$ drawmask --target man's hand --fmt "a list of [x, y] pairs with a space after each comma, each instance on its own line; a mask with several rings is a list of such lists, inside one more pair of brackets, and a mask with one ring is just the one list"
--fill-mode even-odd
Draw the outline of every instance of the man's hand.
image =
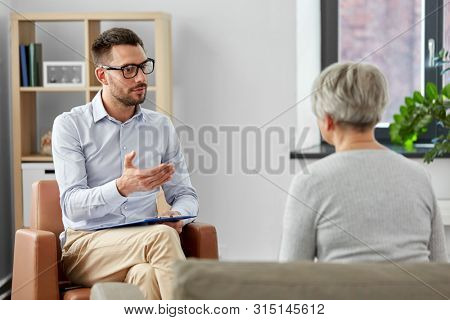
[[168, 163], [164, 163], [149, 169], [139, 169], [134, 166], [132, 162], [136, 155], [135, 150], [125, 155], [124, 164], [124, 169], [121, 177], [116, 180], [117, 190], [125, 197], [134, 192], [151, 190], [160, 186], [171, 179], [175, 170], [173, 164]]
[[[180, 234], [181, 234], [183, 226], [183, 222], [184, 221], [180, 220], [176, 222], [163, 222], [162, 224], [168, 225], [169, 226], [173, 228]], [[179, 212], [175, 211], [167, 211], [167, 212], [158, 215], [162, 217], [167, 217], [181, 215]]]

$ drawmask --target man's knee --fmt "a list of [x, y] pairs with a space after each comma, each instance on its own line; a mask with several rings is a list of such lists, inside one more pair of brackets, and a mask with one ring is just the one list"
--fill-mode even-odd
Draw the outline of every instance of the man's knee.
[[161, 224], [154, 226], [157, 227], [153, 230], [152, 231], [156, 233], [154, 234], [157, 234], [159, 238], [166, 239], [174, 240], [179, 241], [179, 235], [177, 231], [173, 228], [169, 226], [162, 224]]
[[135, 265], [129, 269], [128, 273], [124, 281], [127, 283], [131, 283], [138, 286], [141, 291], [147, 299], [161, 299], [160, 292], [154, 268], [148, 263], [141, 263]]
[[[158, 252], [171, 259], [177, 258], [182, 259], [184, 255], [181, 245], [180, 238], [178, 232], [173, 228], [169, 226], [160, 224], [162, 225], [156, 225], [149, 229], [146, 235], [146, 247], [149, 251], [147, 252], [153, 252], [152, 256], [153, 257], [148, 257], [148, 261], [150, 261], [154, 258], [153, 254], [155, 254]], [[156, 256], [161, 256], [157, 254]]]
[[143, 278], [152, 278], [154, 275], [154, 270], [152, 266], [150, 264], [146, 263], [140, 263], [142, 264], [137, 264], [131, 267], [128, 271], [127, 275], [125, 279], [125, 282], [129, 282], [130, 279], [134, 279], [138, 278], [142, 279]]

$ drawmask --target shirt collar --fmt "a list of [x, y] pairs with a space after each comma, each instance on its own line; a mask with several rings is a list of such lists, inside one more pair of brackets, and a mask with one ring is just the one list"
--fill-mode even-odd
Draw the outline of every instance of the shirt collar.
[[100, 90], [96, 95], [92, 101], [93, 109], [93, 115], [94, 121], [95, 123], [102, 119], [108, 115], [105, 109], [102, 101], [101, 94], [102, 90]]
[[[105, 109], [103, 103], [101, 95], [102, 91], [101, 89], [92, 100], [93, 110], [93, 118], [95, 123], [96, 123], [105, 117], [107, 117], [113, 120], [118, 121], [109, 116], [109, 115]], [[130, 118], [127, 122], [132, 120], [133, 119], [138, 117], [142, 117], [142, 113], [141, 106], [137, 104], [135, 111], [135, 113], [132, 118]]]

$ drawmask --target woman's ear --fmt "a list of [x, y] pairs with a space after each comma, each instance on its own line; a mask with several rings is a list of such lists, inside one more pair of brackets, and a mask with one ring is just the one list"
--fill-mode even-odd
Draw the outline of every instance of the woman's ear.
[[324, 120], [325, 126], [327, 131], [333, 131], [335, 129], [335, 125], [336, 125], [334, 120], [329, 114], [325, 114]]
[[334, 119], [330, 116], [330, 115], [326, 114], [325, 115], [322, 119], [318, 119], [319, 128], [323, 139], [328, 143], [333, 145], [333, 140], [335, 125]]
[[96, 67], [95, 72], [96, 77], [99, 82], [104, 85], [108, 85], [108, 81], [107, 81], [105, 69], [104, 69], [100, 67]]

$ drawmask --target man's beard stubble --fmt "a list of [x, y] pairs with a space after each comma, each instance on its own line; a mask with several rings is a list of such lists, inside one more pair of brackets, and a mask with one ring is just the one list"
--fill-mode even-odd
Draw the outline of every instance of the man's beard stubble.
[[[118, 92], [117, 87], [114, 86], [112, 91], [111, 89], [111, 95], [124, 106], [127, 107], [133, 107], [137, 105], [137, 104], [141, 104], [145, 101], [147, 92], [145, 89], [143, 97], [142, 98], [134, 99], [131, 96], [127, 95], [123, 95]], [[131, 94], [131, 91], [142, 87], [146, 89], [147, 88], [147, 84], [141, 84], [137, 86], [129, 90]]]

